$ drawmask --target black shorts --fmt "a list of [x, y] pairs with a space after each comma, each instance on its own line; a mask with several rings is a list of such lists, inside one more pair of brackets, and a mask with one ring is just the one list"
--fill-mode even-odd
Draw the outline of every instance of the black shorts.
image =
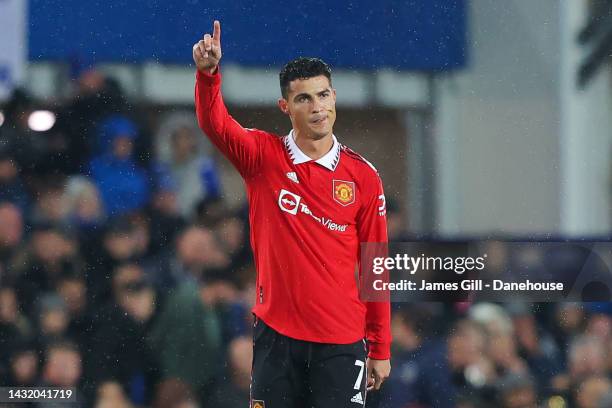
[[365, 406], [366, 394], [366, 348], [363, 340], [350, 344], [326, 344], [297, 340], [284, 336], [265, 324], [261, 319], [256, 319], [254, 330], [254, 349], [251, 388], [251, 408], [357, 408]]

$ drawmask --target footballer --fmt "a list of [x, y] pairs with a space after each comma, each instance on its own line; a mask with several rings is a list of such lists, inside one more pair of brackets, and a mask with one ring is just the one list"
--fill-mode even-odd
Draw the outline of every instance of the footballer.
[[279, 108], [291, 120], [292, 130], [282, 137], [262, 130], [244, 128], [229, 115], [221, 95], [221, 25], [215, 20], [212, 36], [207, 34], [193, 46], [193, 56], [196, 67], [195, 103], [199, 126], [211, 141], [235, 166], [245, 181], [249, 203], [250, 236], [257, 271], [253, 360], [251, 390], [251, 408], [332, 408], [365, 406], [367, 391], [379, 388], [390, 372], [390, 302], [365, 302], [360, 299], [355, 271], [359, 261], [361, 243], [387, 243], [385, 201], [381, 180], [372, 165], [359, 155], [341, 144], [334, 134], [336, 92], [332, 85], [330, 67], [319, 58], [299, 58], [286, 64], [280, 73], [281, 96], [278, 101]]

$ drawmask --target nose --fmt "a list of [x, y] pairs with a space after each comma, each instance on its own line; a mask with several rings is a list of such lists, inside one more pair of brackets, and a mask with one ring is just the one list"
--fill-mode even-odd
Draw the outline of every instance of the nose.
[[317, 113], [323, 110], [323, 105], [321, 101], [317, 98], [314, 98], [314, 100], [312, 108], [313, 113]]

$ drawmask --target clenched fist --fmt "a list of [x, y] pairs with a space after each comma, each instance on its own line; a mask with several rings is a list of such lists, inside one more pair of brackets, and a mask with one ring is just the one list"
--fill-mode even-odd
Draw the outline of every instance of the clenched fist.
[[213, 35], [205, 34], [202, 40], [198, 41], [193, 47], [193, 58], [197, 68], [199, 71], [213, 73], [216, 69], [222, 56], [220, 39], [221, 35], [220, 21], [215, 20], [214, 23]]

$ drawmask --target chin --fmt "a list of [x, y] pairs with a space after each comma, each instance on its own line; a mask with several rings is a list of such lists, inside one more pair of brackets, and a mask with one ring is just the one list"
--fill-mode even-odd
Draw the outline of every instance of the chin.
[[332, 133], [331, 128], [326, 129], [322, 129], [318, 128], [319, 129], [311, 129], [311, 133], [312, 137], [316, 140], [320, 140], [329, 135]]

